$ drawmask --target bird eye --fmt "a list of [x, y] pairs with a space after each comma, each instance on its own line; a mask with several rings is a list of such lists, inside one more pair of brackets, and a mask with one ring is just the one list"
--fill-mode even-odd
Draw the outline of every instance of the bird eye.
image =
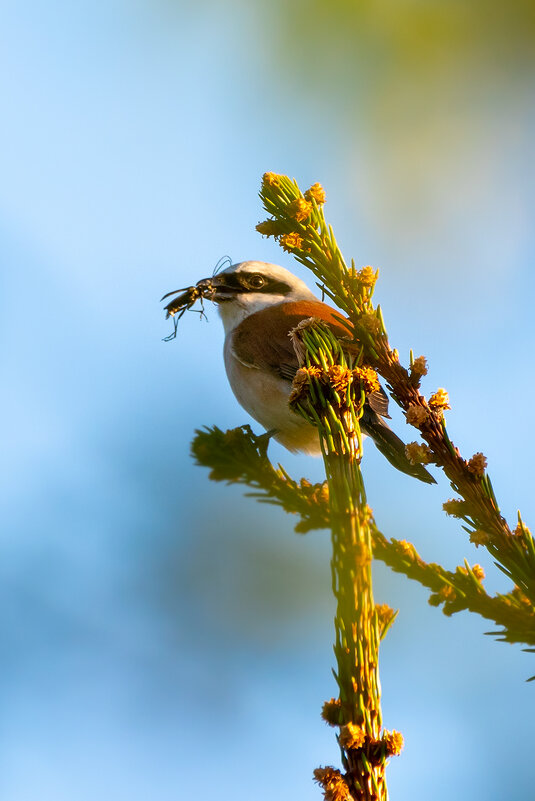
[[263, 276], [257, 274], [253, 274], [248, 277], [248, 283], [250, 287], [255, 288], [259, 288], [263, 286], [266, 282]]

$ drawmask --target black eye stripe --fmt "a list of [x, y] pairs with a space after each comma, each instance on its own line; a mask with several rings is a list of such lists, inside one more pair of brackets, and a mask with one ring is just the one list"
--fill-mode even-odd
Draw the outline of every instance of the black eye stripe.
[[252, 274], [242, 273], [221, 273], [220, 275], [227, 287], [240, 290], [243, 292], [250, 292], [270, 294], [285, 295], [291, 292], [292, 288], [282, 281], [263, 276], [265, 283], [260, 287], [252, 287], [247, 285], [247, 278]]
[[226, 286], [230, 288], [243, 289], [243, 285], [239, 279], [237, 273], [221, 273], [219, 276], [219, 280]]
[[285, 283], [281, 281], [271, 280], [268, 279], [265, 285], [256, 291], [269, 294], [285, 295], [292, 291], [290, 287]]

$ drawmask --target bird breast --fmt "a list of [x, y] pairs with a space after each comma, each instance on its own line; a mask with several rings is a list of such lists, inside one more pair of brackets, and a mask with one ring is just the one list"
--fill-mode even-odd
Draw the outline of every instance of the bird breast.
[[225, 338], [224, 359], [228, 380], [235, 396], [242, 407], [267, 430], [275, 430], [274, 438], [291, 451], [300, 451], [319, 456], [321, 452], [317, 430], [289, 408], [290, 383], [265, 370], [244, 363], [237, 358], [232, 347], [232, 332]]

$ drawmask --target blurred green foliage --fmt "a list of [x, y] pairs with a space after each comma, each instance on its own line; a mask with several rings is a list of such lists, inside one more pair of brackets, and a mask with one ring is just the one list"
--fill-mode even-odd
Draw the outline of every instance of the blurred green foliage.
[[[197, 4], [197, 14], [227, 13], [247, 22], [243, 36], [243, 58], [247, 59], [258, 97], [265, 102], [267, 113], [280, 112], [281, 119], [293, 113], [302, 120], [302, 138], [320, 139], [328, 126], [337, 125], [342, 149], [336, 152], [335, 163], [343, 161], [348, 184], [359, 201], [359, 215], [366, 226], [388, 227], [387, 238], [410, 239], [412, 252], [424, 226], [444, 236], [453, 226], [464, 225], [467, 213], [477, 208], [494, 225], [505, 222], [519, 226], [517, 241], [526, 227], [518, 197], [522, 176], [510, 176], [504, 152], [522, 152], [527, 145], [535, 59], [535, 3], [525, 0], [504, 3], [493, 0], [385, 0], [378, 2], [343, 0], [275, 0], [270, 3], [243, 4], [237, 0], [206, 0]], [[448, 207], [447, 198], [457, 191], [459, 200], [456, 211]], [[174, 1], [175, 14], [182, 5]]]

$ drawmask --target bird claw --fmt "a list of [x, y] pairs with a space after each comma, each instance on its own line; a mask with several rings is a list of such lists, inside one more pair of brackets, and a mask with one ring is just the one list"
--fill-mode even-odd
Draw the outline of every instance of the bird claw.
[[271, 438], [277, 433], [277, 429], [270, 429], [263, 434], [256, 437], [256, 444], [262, 456], [267, 457], [267, 451]]

